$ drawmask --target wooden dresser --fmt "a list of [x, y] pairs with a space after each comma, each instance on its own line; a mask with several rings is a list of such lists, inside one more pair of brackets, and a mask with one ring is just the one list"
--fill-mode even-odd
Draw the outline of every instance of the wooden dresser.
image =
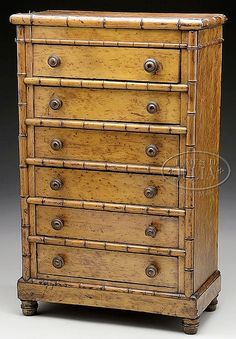
[[34, 315], [37, 310], [37, 301], [74, 304], [131, 310], [181, 317], [185, 333], [196, 334], [202, 311], [215, 311], [220, 285], [217, 251], [218, 215], [218, 170], [222, 29], [226, 16], [219, 14], [165, 14], [62, 11], [46, 11], [38, 13], [11, 15], [10, 22], [17, 25], [19, 107], [20, 181], [21, 191], [23, 274], [18, 283], [18, 295], [21, 300], [23, 315]]

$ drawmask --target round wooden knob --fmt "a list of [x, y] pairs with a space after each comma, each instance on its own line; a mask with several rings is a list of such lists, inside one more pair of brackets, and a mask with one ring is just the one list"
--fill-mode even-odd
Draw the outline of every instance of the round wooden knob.
[[48, 60], [48, 65], [53, 68], [58, 67], [60, 65], [61, 61], [59, 57], [55, 55], [53, 55], [49, 57]]
[[63, 144], [61, 140], [59, 139], [53, 139], [50, 144], [51, 148], [56, 151], [61, 150], [63, 146]]
[[161, 69], [161, 65], [160, 62], [159, 62], [152, 58], [149, 58], [145, 60], [144, 65], [144, 70], [149, 73], [155, 74], [156, 73]]
[[54, 230], [61, 230], [63, 228], [64, 224], [63, 220], [59, 218], [55, 218], [51, 221], [51, 225]]
[[59, 110], [62, 106], [62, 101], [58, 98], [54, 98], [50, 100], [49, 105], [51, 109], [55, 110]]
[[146, 108], [147, 108], [148, 113], [153, 114], [158, 112], [159, 110], [159, 105], [155, 102], [150, 102], [148, 103]]
[[154, 198], [156, 196], [157, 192], [157, 187], [153, 186], [149, 186], [144, 189], [144, 194], [146, 198]]
[[54, 179], [50, 182], [50, 186], [52, 190], [60, 190], [62, 188], [63, 184], [61, 180], [59, 179]]
[[156, 156], [158, 152], [158, 148], [154, 145], [148, 145], [145, 150], [145, 151], [147, 155], [147, 156], [151, 157], [155, 157]]
[[157, 229], [154, 225], [150, 224], [146, 229], [145, 231], [145, 235], [150, 237], [155, 238], [155, 237], [157, 233]]
[[58, 269], [62, 268], [65, 264], [64, 260], [61, 256], [57, 256], [53, 258], [52, 263], [53, 266]]
[[146, 274], [149, 278], [153, 278], [156, 277], [156, 276], [158, 272], [158, 268], [157, 270], [156, 266], [152, 265], [150, 265], [146, 268], [145, 272]]

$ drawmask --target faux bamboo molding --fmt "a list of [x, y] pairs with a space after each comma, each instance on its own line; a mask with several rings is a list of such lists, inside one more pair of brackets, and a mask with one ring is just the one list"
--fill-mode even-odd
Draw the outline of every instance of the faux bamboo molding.
[[107, 130], [131, 132], [153, 133], [174, 134], [186, 134], [186, 128], [181, 126], [163, 125], [148, 124], [130, 123], [107, 122], [75, 120], [51, 119], [30, 118], [25, 120], [26, 125], [33, 126], [58, 127], [62, 127], [84, 129]]
[[120, 81], [98, 80], [88, 80], [70, 79], [58, 78], [36, 77], [26, 77], [23, 82], [27, 85], [51, 86], [60, 87], [68, 87], [89, 88], [110, 89], [141, 90], [153, 91], [174, 92], [188, 92], [188, 85], [184, 84], [174, 84], [158, 83], [138, 82]]
[[58, 39], [41, 39], [33, 38], [31, 39], [24, 39], [26, 40], [20, 39], [16, 39], [16, 42], [22, 43], [41, 44], [59, 45], [88, 46], [92, 46], [115, 47], [134, 47], [149, 48], [178, 49], [187, 48], [187, 44], [169, 43], [147, 42], [120, 41], [111, 41], [89, 40], [84, 40]]
[[137, 245], [129, 245], [121, 243], [115, 243], [98, 241], [71, 239], [57, 238], [53, 237], [41, 236], [29, 236], [28, 241], [32, 243], [36, 243], [52, 245], [67, 246], [85, 248], [92, 249], [96, 249], [110, 251], [116, 251], [132, 253], [139, 253], [153, 255], [174, 256], [179, 257], [183, 257], [186, 255], [184, 250], [168, 248], [152, 247]]
[[131, 213], [137, 213], [153, 215], [174, 216], [185, 216], [185, 210], [181, 209], [150, 207], [151, 206], [131, 205], [121, 204], [109, 203], [93, 202], [87, 201], [71, 200], [38, 197], [28, 197], [26, 201], [30, 204], [36, 204], [54, 206], [69, 207], [86, 209], [90, 209], [108, 211], [124, 212]]
[[180, 298], [184, 300], [188, 300], [188, 298], [186, 298], [184, 294], [178, 293], [159, 292], [150, 290], [127, 288], [115, 286], [104, 284], [103, 285], [95, 283], [94, 284], [90, 283], [65, 282], [58, 280], [57, 281], [53, 280], [33, 279], [31, 279], [27, 282], [34, 284], [53, 286], [56, 286], [76, 288], [88, 290], [97, 290], [111, 292], [133, 294], [151, 296], [160, 296], [164, 298], [168, 298], [170, 297], [174, 299], [178, 299]]
[[125, 13], [116, 13], [116, 14], [109, 12], [89, 12], [79, 11], [69, 12], [66, 14], [62, 11], [48, 11], [40, 13], [16, 14], [10, 17], [11, 24], [24, 25], [62, 26], [67, 27], [89, 27], [112, 28], [155, 29], [189, 30], [199, 30], [207, 28], [211, 28], [222, 24], [227, 20], [225, 16], [221, 14], [210, 14], [202, 15], [194, 14], [184, 15], [181, 17], [169, 14], [159, 14], [137, 13], [133, 13], [127, 16]]
[[109, 171], [118, 171], [134, 173], [140, 173], [157, 174], [170, 175], [185, 176], [186, 170], [181, 168], [169, 167], [163, 167], [151, 166], [117, 163], [102, 162], [82, 161], [60, 160], [44, 158], [27, 158], [25, 162], [29, 165], [42, 166], [57, 167], [68, 168], [87, 169]]
[[147, 42], [149, 43], [143, 42], [121, 41], [108, 41], [92, 40], [88, 40], [54, 39], [45, 39], [33, 38], [31, 39], [16, 39], [17, 44], [18, 43], [43, 44], [57, 45], [92, 46], [116, 47], [128, 47], [133, 48], [131, 47], [152, 48], [175, 49], [190, 49], [197, 50], [208, 47], [214, 45], [222, 44], [224, 40], [223, 38], [212, 40], [211, 42], [203, 44], [199, 44], [196, 46], [192, 46], [185, 43], [169, 43]]
[[195, 183], [194, 180], [195, 156], [196, 134], [196, 109], [197, 87], [197, 66], [198, 58], [197, 60], [198, 53], [197, 49], [198, 45], [198, 37], [197, 32], [191, 31], [188, 34], [188, 46], [192, 46], [188, 50], [188, 83], [189, 87], [188, 96], [187, 121], [186, 150], [186, 166], [187, 172], [185, 180], [186, 184], [185, 205], [186, 209], [185, 228], [185, 246], [186, 250], [185, 267], [185, 294], [188, 296], [192, 295], [194, 291], [194, 286], [193, 275], [194, 271], [193, 264], [194, 230], [194, 187]]
[[[27, 127], [25, 121], [27, 114], [27, 91], [26, 86], [24, 83], [24, 79], [26, 75], [26, 49], [25, 44], [17, 44], [18, 73], [18, 101], [19, 123], [19, 150], [20, 155], [19, 159], [20, 177], [20, 184], [21, 206], [21, 228], [22, 250], [22, 273], [23, 279], [27, 281], [31, 275], [31, 259], [30, 246], [28, 240], [30, 226], [29, 219], [29, 212], [28, 205], [26, 197], [27, 197], [29, 193], [28, 174], [28, 170], [26, 162], [27, 150]], [[25, 29], [21, 26], [17, 26], [17, 35], [19, 39], [24, 39], [25, 35]]]

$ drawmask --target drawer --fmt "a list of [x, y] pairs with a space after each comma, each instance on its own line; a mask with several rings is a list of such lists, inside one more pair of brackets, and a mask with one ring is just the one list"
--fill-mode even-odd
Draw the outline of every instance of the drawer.
[[168, 166], [179, 166], [176, 162], [176, 155], [179, 154], [179, 135], [139, 133], [110, 131], [85, 130], [79, 129], [61, 128], [35, 127], [35, 156], [40, 157], [62, 159], [83, 160], [113, 162], [155, 165], [162, 166], [165, 161], [169, 159]]
[[[76, 277], [92, 279], [99, 279], [109, 281], [123, 282], [165, 287], [177, 287], [178, 271], [178, 259], [175, 257], [171, 257], [137, 254], [81, 248], [39, 244], [37, 245], [38, 261], [38, 273], [68, 277]], [[150, 265], [155, 276], [151, 277], [147, 276], [150, 272]]]
[[[40, 76], [62, 77], [73, 78], [83, 78], [96, 79], [119, 80], [141, 81], [154, 82], [158, 82], [179, 83], [180, 51], [171, 49], [137, 48], [109, 47], [66, 46], [50, 45], [39, 45], [35, 44], [33, 50], [33, 76]], [[154, 59], [158, 70], [155, 74], [144, 70], [144, 64], [149, 59]], [[49, 67], [48, 61], [53, 55], [54, 67]], [[150, 62], [148, 70], [152, 70]]]
[[114, 121], [134, 122], [180, 124], [181, 100], [181, 94], [177, 92], [140, 91], [130, 90], [120, 90], [72, 88], [46, 87], [34, 86], [34, 107], [36, 117], [53, 118], [91, 120]]
[[179, 217], [169, 217], [150, 215], [141, 215], [129, 213], [108, 212], [100, 211], [58, 207], [44, 206], [36, 206], [36, 227], [38, 235], [57, 237], [72, 238], [102, 241], [145, 245], [150, 246], [154, 246], [179, 248]]
[[35, 187], [37, 196], [46, 197], [83, 200], [133, 204], [140, 204], [154, 206], [159, 206], [178, 207], [178, 178], [174, 177], [166, 177], [159, 175], [147, 175], [109, 172], [89, 171], [82, 170], [40, 167], [35, 166]]

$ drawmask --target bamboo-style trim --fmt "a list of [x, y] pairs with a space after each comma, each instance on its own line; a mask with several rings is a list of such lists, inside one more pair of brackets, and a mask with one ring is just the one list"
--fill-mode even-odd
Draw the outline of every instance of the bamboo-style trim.
[[31, 243], [35, 243], [52, 245], [74, 247], [92, 249], [111, 251], [125, 252], [130, 253], [139, 253], [151, 255], [171, 256], [178, 257], [185, 257], [185, 252], [184, 250], [169, 248], [153, 247], [149, 246], [133, 245], [121, 243], [117, 243], [98, 241], [85, 240], [77, 239], [63, 238], [59, 238], [43, 236], [29, 236], [27, 240]]
[[187, 49], [198, 50], [211, 46], [216, 45], [222, 44], [224, 40], [223, 38], [219, 38], [214, 40], [213, 40], [207, 43], [195, 45], [196, 46], [187, 45]]
[[152, 215], [175, 216], [185, 216], [185, 210], [183, 209], [164, 208], [138, 205], [132, 205], [112, 203], [107, 203], [86, 201], [63, 199], [59, 199], [39, 197], [28, 197], [27, 202], [31, 204], [54, 206], [67, 207], [83, 209], [89, 209], [96, 210], [109, 211], [129, 213], [145, 214]]
[[[21, 231], [22, 253], [22, 275], [24, 280], [29, 280], [31, 273], [31, 257], [30, 248], [28, 240], [29, 232], [29, 206], [26, 198], [29, 194], [28, 171], [26, 162], [27, 152], [27, 127], [25, 121], [27, 114], [27, 91], [26, 86], [24, 83], [24, 79], [26, 75], [26, 45], [18, 42], [17, 46], [18, 90], [18, 103], [19, 125], [19, 156], [20, 178], [21, 211]], [[25, 28], [22, 26], [17, 26], [17, 37], [20, 39], [25, 39]]]
[[71, 79], [60, 78], [40, 77], [28, 77], [24, 79], [25, 84], [30, 85], [48, 86], [63, 87], [91, 88], [98, 89], [113, 89], [136, 90], [153, 91], [176, 92], [188, 92], [188, 84], [174, 84], [141, 82], [118, 81], [100, 80], [93, 80]]
[[150, 48], [173, 49], [186, 49], [199, 50], [210, 46], [222, 44], [224, 40], [223, 38], [216, 39], [204, 44], [199, 44], [196, 46], [192, 46], [185, 43], [171, 43], [149, 42], [143, 42], [121, 41], [111, 41], [89, 40], [83, 40], [61, 39], [48, 39], [36, 38], [28, 39], [16, 39], [17, 44], [18, 43], [44, 44], [57, 45], [62, 45], [85, 46], [92, 46], [115, 47], [131, 47], [138, 48], [136, 47], [146, 48]]
[[142, 173], [168, 175], [174, 175], [181, 176], [185, 175], [186, 171], [185, 169], [172, 167], [162, 167], [147, 165], [140, 165], [117, 163], [102, 162], [88, 161], [61, 160], [59, 159], [37, 158], [27, 158], [25, 162], [29, 165], [40, 166], [59, 167], [66, 168], [87, 169], [103, 171], [117, 171], [133, 173]]
[[144, 29], [157, 29], [188, 30], [198, 30], [215, 27], [223, 24], [227, 20], [226, 16], [219, 14], [209, 14], [209, 17], [197, 18], [189, 17], [170, 17], [156, 16], [144, 17], [140, 17], [142, 13], [136, 14], [134, 12], [133, 17], [127, 17], [121, 12], [119, 17], [117, 16], [113, 16], [108, 13], [104, 13], [104, 16], [100, 15], [96, 15], [96, 12], [91, 12], [89, 16], [87, 12], [79, 11], [74, 14], [67, 14], [62, 11], [55, 12], [49, 13], [44, 12], [43, 14], [35, 13], [15, 14], [10, 17], [11, 24], [24, 25], [60, 26], [63, 27], [82, 27], [113, 28]]
[[134, 123], [112, 122], [89, 121], [83, 120], [54, 119], [34, 118], [24, 120], [27, 126], [32, 126], [55, 127], [62, 127], [82, 129], [102, 130], [130, 132], [149, 133], [177, 134], [186, 134], [186, 127], [178, 126], [167, 125], [145, 124]]
[[59, 45], [88, 46], [114, 47], [130, 47], [139, 48], [137, 47], [146, 48], [159, 48], [166, 49], [164, 48], [171, 49], [180, 49], [187, 48], [187, 44], [175, 43], [171, 43], [149, 42], [144, 42], [122, 41], [112, 41], [90, 40], [86, 40], [58, 39], [52, 39], [32, 38], [34, 39], [29, 39], [21, 40], [17, 39], [16, 42], [24, 43], [41, 44]]
[[192, 296], [194, 289], [194, 258], [193, 254], [194, 242], [194, 198], [195, 176], [194, 170], [195, 166], [195, 157], [196, 135], [196, 130], [195, 125], [196, 125], [197, 81], [197, 73], [198, 39], [198, 33], [194, 31], [190, 31], [188, 34], [188, 84], [189, 88], [188, 93], [187, 122], [186, 149], [186, 167], [187, 173], [185, 179], [185, 206], [186, 210], [185, 227], [185, 248], [186, 252], [185, 263], [185, 294], [188, 296]]
[[[132, 288], [113, 286], [105, 284], [94, 283], [86, 283], [70, 282], [66, 282], [59, 280], [53, 280], [35, 279], [31, 279], [26, 283], [29, 283], [50, 286], [59, 286], [63, 287], [83, 289], [96, 290], [107, 292], [111, 292], [126, 293], [141, 295], [150, 296], [158, 296], [162, 297], [178, 299], [189, 300], [184, 294], [177, 293], [159, 292], [154, 291], [135, 288], [136, 289]], [[21, 279], [18, 281], [21, 282]]]

